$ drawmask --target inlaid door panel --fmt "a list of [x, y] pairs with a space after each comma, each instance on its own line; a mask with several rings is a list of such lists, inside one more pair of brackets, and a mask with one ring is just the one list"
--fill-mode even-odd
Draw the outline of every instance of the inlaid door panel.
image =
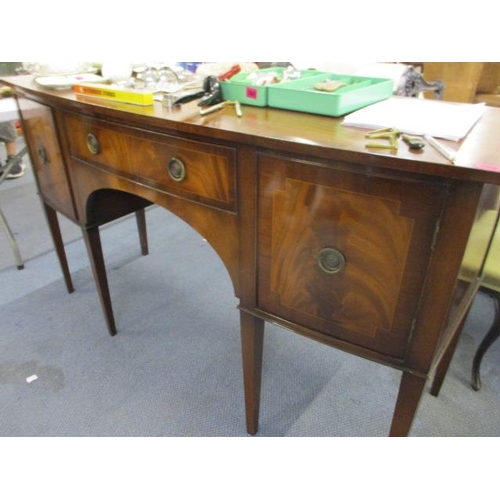
[[262, 154], [259, 159], [258, 264], [259, 273], [258, 307], [269, 313], [287, 318], [304, 326], [396, 358], [403, 358], [416, 312], [442, 204], [448, 190], [442, 185], [356, 173]]
[[69, 186], [69, 182], [56, 131], [52, 109], [49, 107], [24, 98], [19, 97], [18, 103], [23, 123], [23, 131], [30, 148], [30, 155], [35, 175], [40, 186], [40, 190], [43, 197], [53, 207], [73, 219], [75, 218], [75, 210]]

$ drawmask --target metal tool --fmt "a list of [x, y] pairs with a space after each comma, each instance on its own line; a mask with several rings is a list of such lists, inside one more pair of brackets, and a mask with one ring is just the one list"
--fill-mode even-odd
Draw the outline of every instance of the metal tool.
[[200, 110], [200, 115], [203, 116], [214, 112], [223, 109], [228, 106], [234, 106], [237, 117], [242, 117], [242, 112], [241, 105], [239, 101], [224, 101], [207, 108], [205, 108]]
[[176, 98], [172, 104], [172, 106], [175, 106], [185, 104], [197, 99], [198, 99], [206, 95], [205, 89], [204, 90], [193, 93], [186, 94], [180, 97]]
[[419, 150], [424, 148], [425, 146], [425, 142], [419, 137], [415, 137], [404, 134], [401, 136], [405, 143], [408, 144], [410, 150]]
[[185, 94], [178, 96], [172, 104], [174, 106], [185, 104], [197, 99], [200, 99], [198, 106], [204, 106], [214, 104], [222, 100], [222, 95], [218, 79], [214, 76], [208, 76], [204, 78], [203, 83], [202, 90], [198, 90], [194, 92]]
[[215, 76], [208, 76], [205, 80], [204, 85], [204, 89], [206, 93], [199, 101], [197, 105], [200, 107], [211, 106], [219, 103], [223, 101], [222, 94], [222, 90], [218, 78]]
[[398, 142], [397, 140], [401, 134], [401, 132], [395, 129], [391, 128], [385, 128], [373, 131], [365, 135], [366, 138], [375, 139], [383, 139], [389, 141], [389, 143], [370, 143], [366, 144], [367, 149], [368, 148], [389, 149], [397, 152], [398, 148]]

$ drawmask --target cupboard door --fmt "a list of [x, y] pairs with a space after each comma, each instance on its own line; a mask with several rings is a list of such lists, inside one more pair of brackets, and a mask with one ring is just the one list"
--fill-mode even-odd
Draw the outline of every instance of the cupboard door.
[[23, 124], [23, 131], [30, 148], [30, 157], [42, 198], [51, 206], [72, 219], [75, 219], [75, 211], [68, 178], [58, 139], [56, 132], [52, 109], [49, 107], [24, 98], [19, 98], [18, 102]]
[[432, 250], [432, 244], [447, 189], [445, 185], [402, 178], [349, 171], [347, 166], [334, 167], [261, 154], [259, 162], [258, 253], [258, 307], [264, 311], [335, 338], [398, 359], [404, 358]]

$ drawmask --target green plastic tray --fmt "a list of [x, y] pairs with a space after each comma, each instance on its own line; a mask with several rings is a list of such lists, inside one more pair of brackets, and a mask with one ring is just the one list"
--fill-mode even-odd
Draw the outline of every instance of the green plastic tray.
[[[322, 73], [318, 75], [269, 87], [268, 98], [268, 105], [273, 107], [330, 116], [341, 116], [376, 102], [389, 98], [393, 91], [393, 81], [389, 79], [362, 77], [329, 73]], [[349, 84], [333, 92], [325, 92], [314, 89], [314, 84], [329, 80], [341, 81]]]
[[[235, 75], [229, 80], [221, 82], [222, 95], [224, 100], [236, 100], [243, 104], [263, 107], [268, 106], [268, 99], [269, 89], [276, 86], [285, 84], [283, 83], [278, 83], [270, 85], [261, 86], [252, 84], [252, 82], [248, 80], [248, 76], [253, 73], [269, 73], [271, 72], [278, 73], [281, 77], [285, 68], [277, 67], [258, 70], [254, 72], [242, 72]], [[303, 70], [301, 73], [301, 78], [305, 78], [325, 73], [312, 70]]]

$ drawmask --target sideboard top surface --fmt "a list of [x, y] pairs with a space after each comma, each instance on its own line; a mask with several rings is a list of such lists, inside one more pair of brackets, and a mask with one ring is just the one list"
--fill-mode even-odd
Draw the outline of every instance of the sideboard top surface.
[[158, 101], [151, 106], [140, 106], [75, 95], [72, 90], [51, 90], [39, 86], [30, 75], [3, 77], [2, 82], [14, 88], [17, 95], [25, 96], [56, 107], [128, 125], [175, 134], [187, 134], [212, 140], [231, 142], [300, 155], [311, 155], [378, 168], [386, 168], [448, 179], [453, 179], [496, 184], [500, 184], [500, 167], [498, 171], [482, 169], [479, 164], [500, 165], [500, 109], [488, 107], [482, 117], [462, 141], [442, 141], [446, 146], [458, 151], [457, 165], [453, 165], [429, 145], [419, 152], [412, 152], [402, 141], [398, 151], [367, 149], [366, 130], [343, 126], [341, 118], [334, 118], [278, 109], [243, 106], [243, 116], [238, 118], [232, 107], [201, 117], [195, 101], [169, 110]]

